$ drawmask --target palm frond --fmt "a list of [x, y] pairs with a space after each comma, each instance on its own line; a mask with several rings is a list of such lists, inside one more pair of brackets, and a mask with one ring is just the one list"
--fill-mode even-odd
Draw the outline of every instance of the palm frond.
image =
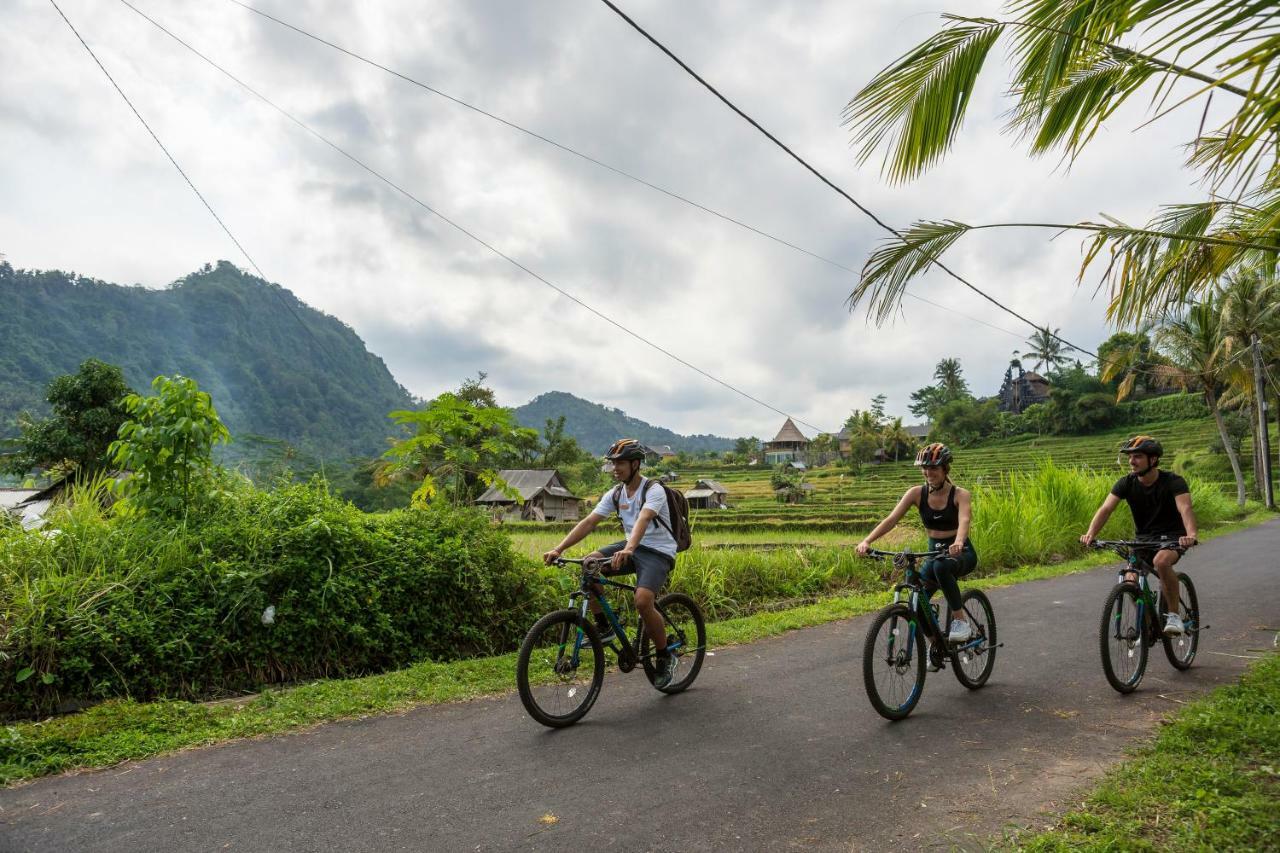
[[877, 324], [882, 323], [892, 315], [901, 301], [907, 285], [912, 279], [924, 272], [963, 235], [971, 228], [967, 224], [954, 221], [933, 222], [921, 221], [895, 236], [884, 241], [869, 258], [864, 266], [860, 281], [846, 302], [851, 310], [866, 298], [870, 300], [869, 313]]
[[939, 160], [952, 145], [964, 119], [968, 103], [987, 56], [1004, 31], [1004, 25], [993, 21], [951, 23], [881, 72], [850, 100], [844, 111], [844, 125], [853, 130], [853, 143], [861, 164], [890, 136], [896, 138], [881, 167], [890, 181], [904, 181], [916, 177]]

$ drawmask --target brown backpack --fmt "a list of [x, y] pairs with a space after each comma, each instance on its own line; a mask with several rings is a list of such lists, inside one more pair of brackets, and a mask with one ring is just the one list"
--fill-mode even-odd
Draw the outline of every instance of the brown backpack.
[[[686, 551], [691, 545], [691, 530], [689, 520], [689, 504], [684, 494], [669, 487], [664, 483], [647, 478], [642, 488], [639, 500], [643, 503], [649, 488], [656, 484], [664, 490], [671, 523], [667, 523], [659, 513], [654, 519], [671, 534], [677, 545], [677, 552]], [[614, 489], [612, 498], [615, 512], [619, 511], [619, 501], [624, 485], [620, 484]]]

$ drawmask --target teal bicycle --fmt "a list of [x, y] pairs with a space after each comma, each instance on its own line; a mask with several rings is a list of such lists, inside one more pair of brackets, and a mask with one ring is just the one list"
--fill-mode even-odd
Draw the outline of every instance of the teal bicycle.
[[[559, 728], [575, 724], [589, 711], [601, 692], [606, 667], [605, 648], [613, 650], [619, 670], [627, 674], [639, 664], [652, 684], [658, 676], [651, 639], [641, 620], [634, 643], [627, 634], [622, 622], [601, 591], [604, 586], [635, 592], [635, 587], [601, 575], [601, 570], [608, 566], [608, 559], [559, 559], [553, 565], [580, 565], [579, 588], [570, 595], [569, 607], [546, 614], [530, 629], [520, 649], [517, 664], [517, 685], [522, 704], [533, 719], [548, 727]], [[668, 652], [676, 657], [677, 667], [673, 680], [659, 691], [668, 694], [680, 693], [691, 685], [701, 669], [706, 651], [706, 630], [703, 614], [692, 598], [681, 593], [666, 593], [654, 603], [664, 622]], [[588, 601], [594, 597], [615, 632], [615, 639], [605, 645], [588, 613]]]
[[1162, 643], [1169, 663], [1180, 672], [1190, 668], [1197, 654], [1199, 634], [1209, 626], [1202, 625], [1195, 587], [1186, 572], [1178, 572], [1179, 588], [1178, 613], [1184, 624], [1184, 633], [1172, 636], [1164, 634], [1160, 621], [1162, 598], [1149, 584], [1149, 575], [1155, 570], [1147, 555], [1165, 548], [1181, 549], [1175, 541], [1115, 541], [1095, 540], [1090, 547], [1115, 551], [1128, 565], [1118, 572], [1117, 582], [1107, 597], [1102, 613], [1099, 638], [1104, 673], [1112, 688], [1123, 694], [1132, 693], [1142, 681], [1148, 661], [1149, 649], [1158, 642]]

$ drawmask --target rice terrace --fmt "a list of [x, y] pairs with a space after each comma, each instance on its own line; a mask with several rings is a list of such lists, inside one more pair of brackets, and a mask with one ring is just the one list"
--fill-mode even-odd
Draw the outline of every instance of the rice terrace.
[[1280, 527], [1275, 508], [1280, 442], [1279, 20], [1270, 6], [1232, 1], [983, 0], [942, 11], [925, 4], [578, 2], [307, 3], [20, 0], [4, 13], [11, 46], [0, 62], [0, 378], [0, 850], [1268, 850], [1280, 848]]

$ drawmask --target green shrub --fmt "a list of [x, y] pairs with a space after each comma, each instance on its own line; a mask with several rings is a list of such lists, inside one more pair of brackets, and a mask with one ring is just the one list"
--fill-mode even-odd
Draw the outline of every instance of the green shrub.
[[1210, 418], [1210, 413], [1201, 393], [1184, 393], [1168, 395], [1122, 404], [1128, 422], [1137, 425], [1152, 421], [1186, 420]]
[[434, 507], [367, 516], [314, 483], [264, 492], [242, 486], [233, 490], [206, 515], [177, 526], [151, 517], [112, 518], [90, 501], [79, 501], [55, 520], [56, 534], [0, 530], [0, 601], [4, 610], [3, 658], [0, 662], [0, 712], [9, 715], [49, 712], [63, 705], [121, 696], [200, 698], [305, 678], [362, 674], [426, 659], [450, 659], [511, 649], [548, 601], [555, 588], [512, 553], [507, 536], [476, 511]]

